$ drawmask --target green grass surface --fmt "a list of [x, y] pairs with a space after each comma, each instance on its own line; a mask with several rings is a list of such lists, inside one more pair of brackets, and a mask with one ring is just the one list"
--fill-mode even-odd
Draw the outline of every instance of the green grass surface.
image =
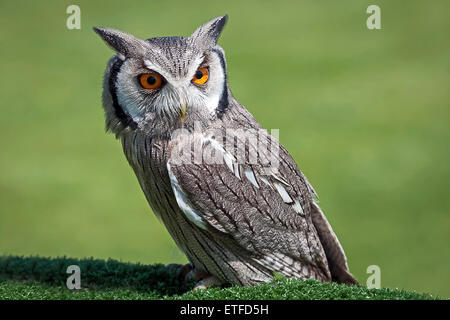
[[[302, 300], [352, 300], [369, 299], [408, 300], [437, 299], [430, 295], [401, 290], [385, 289], [370, 289], [333, 283], [323, 283], [313, 280], [304, 281], [296, 279], [278, 278], [269, 283], [253, 287], [242, 287], [212, 288], [205, 290], [191, 291], [192, 286], [184, 285], [176, 278], [175, 272], [166, 270], [163, 265], [145, 265], [125, 263], [112, 260], [85, 259], [81, 260], [68, 258], [51, 258], [3, 256], [0, 260], [0, 299], [105, 299], [112, 300], [121, 299], [187, 299], [192, 300], [203, 299], [226, 300], [230, 299], [257, 300], [263, 299], [270, 300], [285, 300], [289, 299]], [[66, 288], [67, 267], [74, 264], [79, 265], [81, 272], [81, 290], [70, 290]]]
[[[393, 1], [204, 1], [196, 4], [186, 1], [77, 1], [65, 0], [31, 1], [0, 1], [0, 98], [0, 254], [110, 258], [147, 264], [186, 262], [161, 223], [154, 217], [124, 156], [118, 142], [104, 132], [104, 119], [101, 107], [101, 85], [104, 68], [112, 52], [92, 30], [92, 26], [112, 26], [144, 38], [165, 35], [188, 35], [200, 24], [217, 15], [229, 13], [229, 21], [219, 41], [226, 51], [230, 87], [237, 99], [245, 105], [266, 129], [280, 128], [280, 138], [318, 192], [323, 209], [345, 248], [352, 272], [363, 285], [368, 277], [366, 270], [369, 265], [380, 265], [382, 287], [403, 288], [450, 297], [450, 256], [447, 252], [450, 241], [450, 128], [450, 44], [448, 40], [450, 1], [444, 0], [429, 2], [414, 0], [405, 2]], [[366, 28], [366, 9], [371, 3], [381, 6], [382, 30], [371, 31]], [[81, 30], [67, 30], [66, 25], [66, 7], [75, 3], [81, 7]]]

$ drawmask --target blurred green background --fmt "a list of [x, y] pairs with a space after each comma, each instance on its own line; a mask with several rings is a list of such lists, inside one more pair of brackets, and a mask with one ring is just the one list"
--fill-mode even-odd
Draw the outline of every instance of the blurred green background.
[[[101, 107], [101, 83], [106, 62], [113, 53], [92, 30], [92, 26], [112, 26], [142, 38], [171, 35], [189, 35], [197, 26], [215, 16], [228, 12], [229, 21], [219, 42], [227, 53], [230, 86], [236, 98], [250, 110], [266, 129], [280, 128], [280, 138], [319, 193], [322, 207], [345, 248], [351, 270], [363, 285], [367, 280], [366, 268], [370, 265], [380, 265], [382, 287], [404, 288], [450, 297], [450, 233], [449, 160], [450, 80], [449, 1], [298, 1], [195, 1], [0, 1], [0, 95], [1, 99], [0, 216], [0, 254], [110, 258], [143, 263], [186, 262], [161, 224], [153, 215], [123, 154], [119, 142], [104, 132], [104, 119]], [[366, 9], [371, 3], [381, 6], [382, 30], [368, 30]], [[71, 3], [81, 6], [81, 30], [68, 30], [66, 9]]]

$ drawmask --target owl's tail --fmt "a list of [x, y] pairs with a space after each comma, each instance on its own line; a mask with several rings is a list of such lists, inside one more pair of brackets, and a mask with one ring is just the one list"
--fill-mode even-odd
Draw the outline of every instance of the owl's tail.
[[349, 271], [345, 254], [343, 249], [339, 241], [319, 206], [315, 202], [311, 205], [313, 210], [312, 215], [312, 220], [318, 233], [319, 237], [327, 258], [330, 271], [332, 277], [332, 281], [353, 285], [359, 285], [358, 281], [351, 275]]

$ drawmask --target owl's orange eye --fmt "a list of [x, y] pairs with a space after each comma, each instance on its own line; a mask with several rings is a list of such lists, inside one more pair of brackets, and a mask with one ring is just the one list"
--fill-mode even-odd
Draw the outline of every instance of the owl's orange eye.
[[142, 87], [146, 89], [156, 89], [160, 87], [161, 87], [163, 81], [161, 76], [155, 73], [146, 73], [139, 76], [139, 80]]
[[201, 85], [206, 83], [208, 79], [209, 75], [208, 74], [208, 68], [202, 67], [198, 69], [197, 69], [192, 80], [192, 82], [197, 84], [201, 84]]

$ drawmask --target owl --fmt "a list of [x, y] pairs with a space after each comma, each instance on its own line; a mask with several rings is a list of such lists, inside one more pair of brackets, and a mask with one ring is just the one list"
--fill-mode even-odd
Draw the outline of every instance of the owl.
[[116, 53], [108, 62], [104, 76], [102, 97], [107, 129], [121, 141], [124, 153], [135, 174], [149, 204], [190, 263], [178, 268], [180, 276], [197, 281], [196, 289], [226, 284], [250, 286], [270, 281], [276, 274], [288, 277], [354, 284], [358, 283], [349, 272], [344, 251], [325, 216], [317, 204], [315, 191], [287, 151], [275, 137], [262, 128], [249, 111], [236, 100], [229, 89], [225, 51], [216, 43], [228, 18], [224, 15], [213, 19], [197, 28], [189, 37], [156, 37], [144, 40], [114, 29], [99, 27], [93, 29]]

